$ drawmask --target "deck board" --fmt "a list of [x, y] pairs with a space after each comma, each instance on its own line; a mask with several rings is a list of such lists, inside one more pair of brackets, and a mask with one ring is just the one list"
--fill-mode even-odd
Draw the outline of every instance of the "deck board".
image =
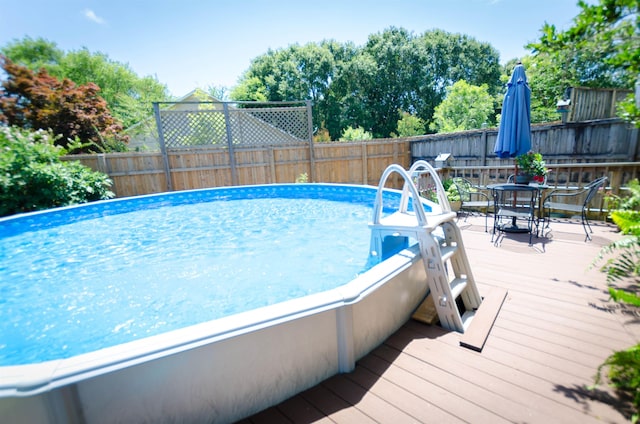
[[459, 223], [474, 277], [482, 295], [495, 287], [508, 292], [481, 353], [460, 346], [461, 334], [413, 320], [409, 321], [377, 348], [360, 360], [353, 372], [335, 376], [288, 400], [242, 421], [255, 424], [269, 422], [313, 423], [421, 422], [448, 423], [470, 422], [585, 423], [615, 423], [630, 421], [611, 388], [602, 386], [591, 392], [585, 388], [592, 384], [597, 368], [611, 352], [637, 344], [640, 339], [640, 320], [636, 310], [623, 309], [609, 300], [605, 275], [591, 264], [603, 246], [620, 237], [613, 225], [593, 221], [593, 242], [585, 242], [582, 228], [573, 222], [555, 220], [547, 237], [534, 238], [530, 247], [527, 235], [507, 234], [496, 247], [491, 242], [491, 233], [484, 233], [484, 218], [474, 215]]

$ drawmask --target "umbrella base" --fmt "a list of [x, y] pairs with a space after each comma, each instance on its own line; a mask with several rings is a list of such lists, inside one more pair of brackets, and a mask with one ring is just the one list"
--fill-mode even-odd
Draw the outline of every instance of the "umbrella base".
[[504, 232], [513, 233], [529, 233], [530, 231], [528, 227], [519, 227], [516, 225], [502, 225], [504, 226], [499, 226], [499, 230]]

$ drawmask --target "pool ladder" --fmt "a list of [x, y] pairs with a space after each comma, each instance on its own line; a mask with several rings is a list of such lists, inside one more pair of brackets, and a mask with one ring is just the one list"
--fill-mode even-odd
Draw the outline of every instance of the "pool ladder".
[[[426, 161], [416, 161], [408, 171], [396, 164], [389, 165], [381, 176], [375, 200], [371, 230], [371, 255], [375, 262], [383, 260], [409, 244], [409, 240], [414, 238], [418, 243], [428, 282], [430, 292], [442, 327], [462, 333], [467, 329], [482, 301], [476, 285], [464, 247], [460, 230], [455, 221], [456, 213], [452, 212], [442, 183], [435, 169]], [[387, 179], [394, 173], [400, 174], [404, 180], [400, 203], [397, 211], [382, 218], [383, 204], [383, 192]], [[428, 172], [436, 186], [439, 208], [428, 214], [425, 211], [413, 178], [418, 178]]]

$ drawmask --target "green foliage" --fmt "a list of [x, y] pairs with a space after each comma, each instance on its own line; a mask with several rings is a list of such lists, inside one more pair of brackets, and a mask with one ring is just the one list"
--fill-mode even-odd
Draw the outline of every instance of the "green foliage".
[[[534, 52], [534, 62], [539, 65], [540, 73], [548, 75], [547, 81], [555, 81], [548, 84], [557, 100], [565, 88], [573, 86], [602, 87], [619, 87], [630, 88], [634, 86], [640, 71], [640, 3], [636, 0], [601, 0], [596, 4], [590, 4], [582, 0], [577, 3], [581, 10], [574, 20], [574, 25], [564, 32], [558, 32], [554, 25], [545, 24], [541, 30], [542, 34], [538, 42], [528, 45]], [[623, 117], [631, 122], [638, 123], [637, 108], [632, 114]]]
[[0, 87], [0, 122], [28, 129], [50, 129], [54, 134], [62, 136], [55, 140], [60, 145], [64, 147], [77, 138], [85, 143], [89, 151], [103, 151], [108, 147], [104, 140], [126, 142], [129, 138], [119, 135], [123, 128], [110, 114], [106, 103], [99, 95], [99, 87], [92, 83], [80, 87], [68, 79], [60, 81], [50, 75], [43, 69], [35, 73], [25, 67], [15, 64], [5, 56], [0, 55], [0, 65], [8, 75]]
[[[447, 197], [450, 202], [454, 202], [461, 201], [460, 193], [459, 192], [457, 188], [452, 182], [452, 180], [447, 180], [449, 181], [449, 185], [446, 189], [446, 191]], [[444, 183], [443, 181], [443, 185], [444, 187]]]
[[[640, 277], [640, 182], [635, 178], [627, 186], [626, 194], [621, 196], [614, 195], [610, 193], [605, 196], [610, 210], [609, 216], [622, 232], [620, 233], [631, 236], [609, 244], [602, 248], [595, 262], [604, 260], [605, 255], [618, 254], [618, 256], [608, 259], [600, 270], [607, 273], [607, 281], [611, 283], [630, 277]], [[611, 287], [610, 292], [614, 298], [626, 298]]]
[[332, 41], [290, 46], [286, 49], [272, 50], [256, 58], [231, 94], [232, 100], [249, 100], [264, 95], [264, 100], [275, 101], [312, 100], [315, 127], [325, 126], [332, 139], [338, 139], [344, 129], [355, 122], [368, 129], [376, 137], [388, 137], [398, 131], [399, 110], [405, 111], [427, 123], [431, 121], [435, 108], [444, 98], [446, 87], [462, 79], [479, 86], [486, 84], [490, 93], [498, 92], [500, 69], [498, 52], [487, 43], [481, 43], [468, 36], [435, 30], [417, 36], [404, 29], [391, 27], [380, 33], [371, 35], [363, 47], [356, 47], [351, 43], [342, 44]]
[[[460, 194], [456, 187], [453, 183], [453, 179], [449, 178], [441, 181], [449, 202], [454, 202], [461, 201]], [[435, 185], [428, 185], [426, 189], [422, 191], [421, 195], [434, 203], [438, 203], [437, 191]]]
[[424, 121], [420, 118], [407, 112], [400, 112], [401, 117], [397, 124], [397, 137], [407, 137], [419, 135], [422, 135], [426, 133], [426, 125]]
[[56, 44], [40, 38], [34, 40], [26, 36], [23, 40], [15, 40], [2, 48], [1, 52], [15, 63], [26, 67], [34, 72], [38, 72], [43, 67], [48, 74], [60, 80], [69, 79], [78, 85], [95, 84], [100, 88], [100, 96], [105, 100], [112, 115], [126, 128], [153, 115], [152, 102], [169, 100], [169, 95], [166, 86], [158, 82], [156, 78], [148, 76], [144, 77], [139, 77], [131, 70], [129, 66], [110, 59], [107, 55], [99, 52], [93, 53], [84, 48], [80, 50], [66, 53], [57, 48]]
[[619, 210], [626, 211], [636, 211], [640, 210], [640, 182], [637, 178], [630, 181], [625, 188], [624, 195], [620, 196], [608, 192], [605, 196], [610, 209], [614, 209], [614, 212], [619, 212]]
[[609, 356], [604, 363], [599, 366], [595, 379], [595, 384], [600, 384], [602, 381], [602, 372], [605, 367], [609, 368], [608, 374], [612, 385], [625, 396], [629, 396], [635, 409], [631, 419], [634, 424], [638, 421], [640, 408], [640, 343], [625, 350], [616, 352]]
[[223, 86], [219, 85], [213, 85], [208, 87], [206, 91], [208, 95], [219, 101], [228, 101], [229, 99], [229, 91], [228, 87]]
[[[524, 56], [521, 61], [526, 70], [528, 83], [531, 90], [531, 123], [538, 123], [558, 121], [561, 117], [557, 112], [557, 101], [565, 96], [566, 88], [574, 84], [571, 80], [559, 76], [559, 73], [566, 71], [559, 64], [551, 61], [548, 55], [543, 54], [539, 54], [535, 56]], [[515, 60], [505, 65], [503, 77], [505, 84], [509, 79], [517, 61]], [[503, 101], [503, 97], [500, 97], [499, 103]]]
[[54, 137], [49, 133], [41, 130], [33, 132], [13, 127], [0, 127], [0, 216], [111, 198], [113, 194], [109, 189], [111, 182], [104, 174], [95, 172], [76, 161], [61, 162], [59, 157], [67, 152], [63, 149], [54, 145]]
[[617, 104], [617, 115], [635, 127], [640, 128], [640, 107], [637, 105], [640, 103], [640, 99], [636, 99], [635, 96], [630, 94], [622, 101]]
[[430, 129], [442, 133], [477, 129], [485, 126], [492, 121], [494, 112], [493, 99], [489, 93], [487, 85], [477, 86], [470, 85], [465, 80], [461, 80], [446, 88], [446, 98], [435, 109], [434, 120], [430, 125]]
[[366, 131], [361, 127], [354, 128], [350, 126], [343, 131], [342, 135], [338, 141], [351, 141], [370, 140], [373, 138], [371, 133]]
[[4, 55], [8, 57], [15, 63], [28, 68], [35, 72], [43, 68], [47, 70], [50, 75], [60, 77], [59, 64], [64, 56], [64, 52], [57, 48], [56, 44], [41, 38], [33, 39], [27, 36], [21, 40], [15, 40], [9, 43], [0, 50]]
[[600, 269], [607, 274], [607, 281], [611, 283], [631, 277], [638, 277], [640, 274], [640, 239], [637, 235], [616, 241], [602, 248], [595, 262], [602, 261], [606, 255], [617, 253], [617, 256], [608, 259]]
[[519, 172], [525, 173], [531, 176], [544, 176], [547, 174], [548, 170], [541, 154], [537, 152], [530, 151], [525, 154], [517, 156], [515, 159]]
[[[636, 178], [628, 184], [628, 195], [621, 197], [608, 195], [609, 204], [618, 208], [610, 212], [611, 217], [623, 234], [630, 236], [614, 242], [603, 248], [594, 262], [601, 261], [607, 255], [618, 253], [616, 257], [608, 259], [601, 270], [607, 273], [607, 279], [608, 283], [634, 278], [637, 287], [637, 279], [640, 273], [640, 184]], [[608, 375], [612, 385], [624, 396], [630, 397], [635, 411], [632, 417], [632, 422], [637, 422], [640, 410], [640, 344], [625, 350], [616, 352], [609, 356], [604, 363], [599, 366], [595, 379], [595, 384], [601, 384], [603, 368], [608, 367]], [[633, 291], [618, 289], [610, 285], [609, 292], [614, 301], [640, 307], [640, 297], [637, 293], [637, 289]]]
[[231, 90], [230, 96], [233, 100], [240, 101], [267, 101], [266, 88], [262, 81], [257, 77], [247, 77]]

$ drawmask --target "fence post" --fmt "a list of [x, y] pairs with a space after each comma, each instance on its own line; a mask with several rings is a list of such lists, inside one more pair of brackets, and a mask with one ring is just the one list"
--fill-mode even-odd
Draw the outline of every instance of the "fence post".
[[482, 162], [482, 166], [486, 166], [487, 164], [487, 156], [488, 152], [487, 139], [488, 139], [486, 129], [482, 131], [481, 139], [481, 143], [483, 147], [483, 152], [482, 156], [483, 158]]
[[228, 106], [228, 102], [224, 102], [223, 105], [227, 141], [229, 156], [229, 162], [231, 170], [232, 181], [232, 185], [237, 186], [238, 184], [238, 180], [235, 159], [235, 155], [233, 145], [233, 141], [231, 127], [231, 123]]
[[159, 144], [163, 160], [165, 174], [167, 185], [167, 191], [173, 191], [171, 173], [169, 161], [163, 133], [160, 111], [158, 102], [153, 102], [154, 113], [157, 127]]
[[316, 182], [315, 171], [315, 160], [314, 156], [313, 135], [312, 107], [311, 99], [305, 101], [307, 112], [308, 140], [309, 144], [309, 153], [310, 169], [309, 182]]

